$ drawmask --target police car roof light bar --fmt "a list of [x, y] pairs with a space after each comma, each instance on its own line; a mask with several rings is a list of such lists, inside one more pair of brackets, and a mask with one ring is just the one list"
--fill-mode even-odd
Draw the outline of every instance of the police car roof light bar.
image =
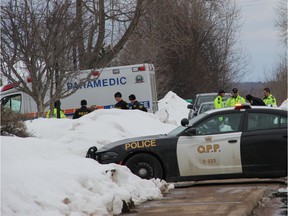
[[239, 103], [235, 104], [235, 109], [251, 109], [251, 104], [250, 103], [240, 104], [242, 103]]

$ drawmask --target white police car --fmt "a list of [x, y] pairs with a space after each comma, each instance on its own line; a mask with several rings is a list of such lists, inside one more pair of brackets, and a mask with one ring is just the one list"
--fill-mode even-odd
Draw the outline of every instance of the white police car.
[[164, 179], [169, 182], [195, 180], [223, 179], [228, 178], [240, 178], [287, 177], [287, 111], [278, 108], [264, 107], [252, 107], [249, 105], [241, 105], [234, 108], [215, 109], [206, 112], [189, 120], [183, 118], [179, 127], [167, 134], [133, 138], [119, 141], [109, 144], [98, 150], [94, 147], [89, 148], [86, 157], [94, 159], [103, 164], [114, 163], [125, 165], [135, 174], [145, 179], [156, 178]]

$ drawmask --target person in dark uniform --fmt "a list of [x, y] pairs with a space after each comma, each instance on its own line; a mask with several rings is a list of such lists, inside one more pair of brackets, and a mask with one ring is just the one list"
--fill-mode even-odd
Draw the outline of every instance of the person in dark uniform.
[[91, 112], [92, 111], [88, 108], [87, 107], [87, 101], [85, 100], [81, 100], [81, 108], [77, 109], [74, 114], [73, 117], [73, 119], [76, 119], [81, 117]]
[[134, 94], [130, 94], [132, 95], [129, 95], [129, 99], [132, 105], [132, 109], [138, 109], [142, 111], [147, 112], [147, 109], [141, 104], [136, 100], [136, 96]]
[[122, 99], [122, 94], [120, 92], [116, 92], [114, 95], [115, 99], [117, 102], [115, 105], [115, 108], [122, 109], [129, 109], [129, 106], [127, 102]]
[[246, 100], [250, 102], [249, 103], [252, 105], [259, 106], [266, 106], [266, 105], [263, 100], [257, 97], [252, 96], [251, 94], [247, 94], [246, 96]]

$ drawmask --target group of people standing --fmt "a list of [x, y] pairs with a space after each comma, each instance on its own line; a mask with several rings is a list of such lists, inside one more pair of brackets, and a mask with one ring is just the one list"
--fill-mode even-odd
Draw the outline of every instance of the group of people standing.
[[225, 91], [222, 89], [220, 89], [217, 96], [214, 101], [214, 108], [218, 108], [231, 107], [236, 106], [234, 105], [238, 103], [245, 104], [247, 99], [247, 101], [252, 105], [257, 106], [277, 106], [276, 103], [276, 99], [271, 93], [270, 89], [268, 88], [264, 88], [263, 90], [264, 96], [263, 100], [257, 97], [252, 96], [251, 94], [247, 94], [246, 97], [246, 100], [243, 98], [245, 97], [240, 96], [237, 88], [233, 88], [232, 91], [232, 96], [228, 98], [224, 105], [224, 101], [223, 99], [225, 95]]
[[[96, 107], [92, 107], [88, 108], [87, 105], [87, 101], [85, 100], [81, 100], [80, 105], [81, 103], [81, 107], [75, 111], [72, 118], [75, 119], [79, 118], [91, 112], [96, 109], [98, 109]], [[114, 95], [116, 102], [117, 102], [114, 107], [118, 109], [130, 109], [130, 108], [128, 103], [122, 99], [122, 95], [120, 92], [116, 92]], [[136, 96], [133, 94], [129, 95], [129, 97], [131, 104], [131, 109], [139, 109], [139, 110], [147, 112], [148, 111], [141, 103], [137, 101]], [[59, 100], [54, 103], [53, 113], [52, 114], [52, 118], [57, 118], [57, 109], [59, 109], [59, 114], [60, 118], [66, 118], [66, 115], [65, 115], [63, 110], [60, 108], [61, 104], [61, 103]], [[46, 115], [47, 118], [51, 117], [50, 116], [50, 110], [49, 110]]]
[[[114, 95], [116, 102], [117, 102], [114, 107], [120, 109], [130, 109], [128, 103], [122, 99], [122, 94], [120, 92], [116, 92]], [[147, 112], [147, 110], [141, 103], [137, 101], [136, 96], [133, 94], [132, 94], [128, 97], [131, 103], [131, 109], [138, 109]]]

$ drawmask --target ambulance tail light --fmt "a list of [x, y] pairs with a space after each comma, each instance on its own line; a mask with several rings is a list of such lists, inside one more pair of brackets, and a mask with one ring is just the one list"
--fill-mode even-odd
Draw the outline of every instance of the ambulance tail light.
[[8, 91], [6, 90], [12, 89], [18, 86], [19, 86], [20, 83], [18, 82], [16, 83], [14, 83], [8, 84], [2, 87], [1, 92]]

